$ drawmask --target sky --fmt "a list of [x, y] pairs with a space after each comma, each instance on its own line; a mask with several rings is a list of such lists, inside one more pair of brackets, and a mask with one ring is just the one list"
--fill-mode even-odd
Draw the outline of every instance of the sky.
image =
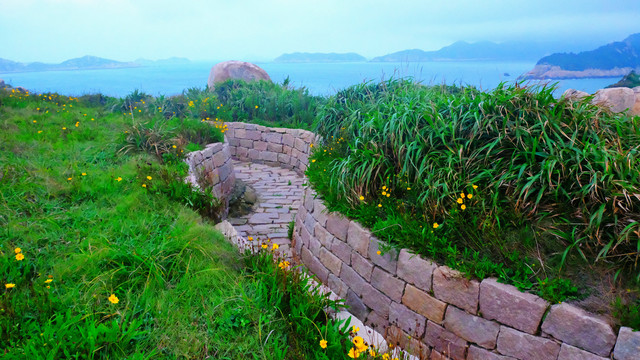
[[321, 1], [291, 0], [0, 0], [0, 58], [24, 62], [38, 61], [52, 63], [86, 55], [91, 55], [122, 61], [130, 61], [140, 58], [156, 60], [171, 57], [184, 57], [194, 60], [218, 60], [269, 61], [284, 53], [299, 52], [355, 52], [369, 58], [407, 49], [436, 50], [457, 41], [520, 41], [563, 42], [571, 49], [587, 50], [614, 41], [622, 40], [631, 34], [640, 32], [640, 0], [326, 0]]

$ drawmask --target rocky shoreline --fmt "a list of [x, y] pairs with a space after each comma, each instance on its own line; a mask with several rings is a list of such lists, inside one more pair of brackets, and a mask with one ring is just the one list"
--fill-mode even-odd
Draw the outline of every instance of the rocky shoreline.
[[560, 66], [550, 65], [536, 65], [533, 69], [520, 77], [520, 79], [527, 80], [555, 80], [572, 79], [621, 77], [629, 74], [632, 70], [639, 71], [640, 69], [630, 67], [607, 69], [587, 69], [578, 71], [562, 69]]

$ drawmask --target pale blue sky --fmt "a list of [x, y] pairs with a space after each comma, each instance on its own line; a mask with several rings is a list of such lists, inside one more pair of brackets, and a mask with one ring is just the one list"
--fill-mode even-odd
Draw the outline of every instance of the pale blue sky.
[[26, 62], [36, 61], [57, 62], [85, 55], [92, 55], [124, 61], [140, 58], [157, 59], [176, 56], [199, 60], [270, 60], [286, 52], [357, 52], [369, 58], [405, 49], [435, 50], [458, 40], [474, 41], [487, 40], [499, 42], [513, 40], [565, 41], [569, 44], [599, 45], [624, 38], [630, 34], [640, 32], [640, 0], [332, 0], [316, 1], [294, 0], [189, 0], [177, 1], [155, 0], [0, 0], [0, 58]]

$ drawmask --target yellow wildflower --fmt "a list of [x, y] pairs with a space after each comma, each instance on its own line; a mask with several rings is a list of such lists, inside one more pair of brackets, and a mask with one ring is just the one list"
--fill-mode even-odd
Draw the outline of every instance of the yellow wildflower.
[[381, 251], [379, 250], [375, 253], [377, 253], [377, 255], [381, 255]]
[[147, 178], [148, 180], [152, 180], [152, 177], [151, 176], [147, 176]]
[[15, 284], [13, 283], [7, 283], [6, 285], [5, 283], [5, 288], [8, 289], [15, 287]]
[[70, 177], [66, 180], [71, 181], [72, 179], [72, 177]]
[[469, 193], [468, 195], [467, 193], [467, 198], [470, 199], [474, 196], [473, 195]]
[[17, 247], [19, 248], [15, 248], [14, 252], [17, 254], [22, 252], [21, 248]]
[[176, 146], [177, 145], [172, 145], [172, 149], [173, 147], [175, 150]]
[[23, 260], [25, 258], [23, 254], [21, 253], [19, 253], [15, 255], [16, 260], [19, 261]]
[[476, 185], [472, 185], [472, 186], [474, 190], [478, 188], [478, 186]]
[[359, 198], [362, 202], [364, 200], [364, 196], [360, 196]]
[[116, 294], [111, 294], [111, 295], [108, 299], [111, 303], [116, 304], [120, 301], [119, 300], [115, 295]]
[[382, 191], [382, 195], [384, 196], [388, 194], [384, 191]]
[[379, 209], [381, 206], [382, 208], [382, 204], [378, 204]]
[[433, 223], [433, 228], [436, 229], [439, 227], [439, 224], [436, 222]]
[[258, 109], [258, 106], [256, 104], [255, 109]]
[[279, 245], [275, 243], [272, 245], [272, 250], [277, 250], [279, 247]]
[[87, 174], [83, 172], [82, 175], [82, 176], [86, 176]]
[[464, 205], [461, 205], [461, 209], [464, 210], [466, 209], [466, 205], [462, 204]]
[[54, 280], [52, 279], [48, 279], [44, 282], [46, 283], [50, 283]]
[[353, 347], [349, 350], [348, 355], [351, 358], [355, 358], [359, 357], [360, 353], [354, 348]]
[[460, 192], [460, 197], [463, 198], [465, 197], [465, 195], [463, 191], [461, 194]]
[[458, 204], [462, 204], [463, 203], [463, 199], [462, 198], [458, 198], [457, 201]]
[[266, 243], [263, 243], [262, 246], [263, 249], [266, 249], [268, 247]]
[[320, 347], [324, 349], [326, 349], [327, 345], [327, 341], [323, 339], [320, 342]]
[[120, 177], [116, 178], [116, 181], [120, 182], [122, 179], [123, 178]]
[[42, 133], [42, 130], [40, 130], [39, 129], [38, 134]]
[[357, 333], [360, 329], [360, 328], [354, 325], [352, 328], [352, 332], [355, 333]]
[[142, 184], [142, 187], [145, 188], [148, 186], [146, 184]]
[[407, 187], [407, 190], [411, 190], [411, 188], [409, 187]]
[[247, 239], [249, 240], [247, 241], [253, 241], [253, 237], [251, 236], [250, 235]]

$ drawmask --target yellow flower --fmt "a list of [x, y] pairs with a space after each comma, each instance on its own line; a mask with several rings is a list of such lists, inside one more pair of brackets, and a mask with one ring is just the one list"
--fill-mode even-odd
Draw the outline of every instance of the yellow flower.
[[279, 245], [275, 243], [272, 245], [272, 250], [277, 250], [279, 247]]
[[250, 235], [247, 239], [249, 240], [247, 241], [253, 241], [253, 237], [251, 236]]
[[258, 106], [256, 104], [255, 109], [258, 109]]
[[462, 204], [464, 205], [461, 205], [461, 209], [464, 210], [466, 209], [466, 205]]
[[353, 340], [352, 341], [356, 347], [356, 349], [358, 352], [362, 352], [366, 350], [368, 347], [364, 342], [363, 338], [359, 336], [355, 336]]
[[146, 188], [148, 186], [146, 184], [142, 184], [142, 187]]
[[46, 288], [49, 289], [50, 289], [50, 286], [47, 285]]
[[279, 267], [284, 270], [285, 269], [289, 267], [290, 265], [291, 264], [287, 261], [283, 261], [278, 264]]
[[46, 283], [47, 283], [47, 284], [52, 282], [54, 280], [52, 279], [48, 279], [44, 282]]
[[411, 188], [409, 187], [407, 187], [407, 190], [411, 190]]
[[310, 147], [313, 147], [313, 144], [310, 144]]
[[111, 303], [116, 304], [120, 301], [119, 300], [115, 295], [116, 294], [111, 294], [111, 295], [108, 299]]
[[39, 134], [43, 132], [44, 131], [40, 130], [38, 132]]
[[359, 198], [362, 202], [364, 200], [364, 196], [360, 196]]
[[116, 181], [120, 182], [122, 179], [123, 178], [120, 177], [116, 178]]
[[15, 248], [14, 252], [17, 254], [22, 252], [21, 248], [17, 247], [19, 248]]
[[87, 174], [83, 172], [82, 175], [82, 176], [86, 176]]
[[463, 198], [465, 197], [465, 195], [463, 191], [461, 194], [460, 192], [460, 197]]
[[15, 255], [16, 260], [19, 261], [23, 260], [25, 258], [23, 254], [21, 253], [19, 253]]
[[467, 198], [470, 199], [474, 196], [473, 195], [469, 193], [468, 195], [467, 193]]
[[152, 180], [152, 177], [151, 176], [147, 176], [147, 178], [148, 180]]
[[386, 197], [390, 197], [390, 194], [388, 193], [387, 192]]
[[381, 207], [383, 206], [380, 204], [378, 204], [379, 209]]
[[463, 203], [463, 199], [462, 198], [458, 198], [457, 201], [457, 203], [462, 204]]
[[359, 327], [358, 327], [354, 325], [352, 328], [352, 332], [356, 333], [360, 330]]
[[72, 177], [70, 177], [66, 180], [71, 181], [72, 179]]
[[7, 283], [6, 285], [5, 283], [5, 288], [8, 289], [15, 287], [15, 284], [13, 283]]
[[383, 360], [389, 360], [390, 358], [391, 357], [387, 354], [383, 354], [382, 357]]
[[176, 146], [177, 145], [172, 145], [172, 149], [173, 147], [175, 150]]
[[472, 185], [472, 186], [474, 190], [478, 188], [478, 186], [476, 185]]
[[383, 186], [382, 189], [385, 190], [387, 189], [386, 186]]
[[388, 194], [384, 191], [382, 191], [382, 195], [384, 196]]
[[320, 342], [320, 347], [324, 349], [326, 349], [327, 345], [327, 341], [323, 339]]
[[317, 161], [314, 159], [313, 158], [312, 163], [315, 163]]
[[381, 255], [381, 251], [379, 250], [375, 253], [377, 253], [377, 255]]
[[37, 121], [35, 120], [33, 120], [33, 123], [37, 123]]
[[352, 347], [348, 353], [348, 356], [351, 358], [355, 358], [359, 357], [360, 353], [354, 348]]
[[268, 247], [266, 243], [263, 243], [262, 246], [263, 249], [266, 249]]
[[369, 349], [369, 352], [370, 356], [374, 357], [376, 356], [376, 352], [372, 349]]
[[79, 127], [79, 122], [76, 122], [75, 126], [78, 127]]
[[436, 229], [440, 226], [439, 225], [436, 221], [434, 224], [433, 222], [433, 228]]
[[63, 127], [62, 130], [66, 130], [66, 127]]

